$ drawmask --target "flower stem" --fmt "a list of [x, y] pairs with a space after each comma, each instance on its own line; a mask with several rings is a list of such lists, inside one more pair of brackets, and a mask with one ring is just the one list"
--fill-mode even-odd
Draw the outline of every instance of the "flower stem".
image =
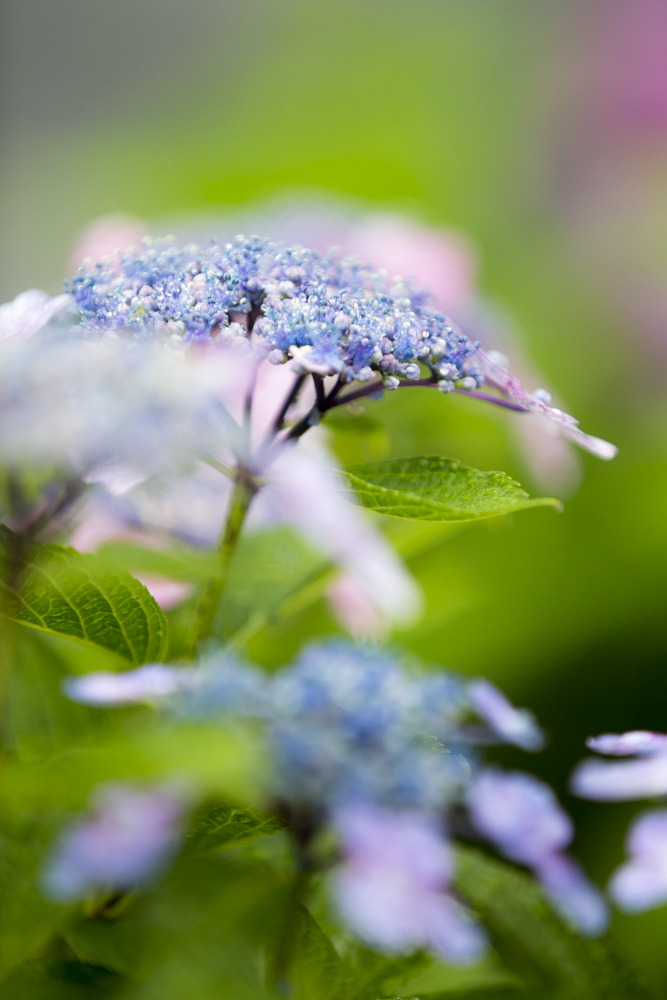
[[232, 556], [236, 547], [249, 506], [257, 491], [259, 486], [247, 469], [240, 467], [238, 468], [226, 518], [219, 540], [217, 554], [217, 573], [208, 583], [199, 604], [184, 652], [185, 658], [194, 658], [200, 641], [211, 635], [214, 619], [229, 576], [229, 569]]

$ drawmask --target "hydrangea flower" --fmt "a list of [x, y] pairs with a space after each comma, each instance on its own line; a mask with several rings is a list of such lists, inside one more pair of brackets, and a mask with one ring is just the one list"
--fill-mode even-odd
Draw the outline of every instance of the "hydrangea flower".
[[9, 468], [36, 466], [61, 469], [69, 474], [89, 476], [102, 467], [139, 470], [138, 478], [165, 469], [190, 465], [199, 450], [214, 447], [226, 430], [222, 415], [215, 366], [201, 357], [177, 358], [151, 344], [129, 345], [114, 341], [94, 345], [50, 329], [27, 340], [3, 346], [0, 370], [0, 457]]
[[[146, 241], [143, 250], [120, 255], [118, 268], [108, 260], [80, 273], [65, 285], [81, 313], [83, 328], [96, 335], [119, 329], [138, 339], [158, 339], [173, 347], [191, 343], [233, 343], [251, 335], [255, 350], [275, 365], [289, 361], [296, 373], [339, 377], [339, 387], [349, 382], [370, 383], [368, 391], [394, 390], [406, 382], [436, 385], [443, 391], [476, 392], [488, 382], [507, 397], [481, 396], [512, 408], [540, 413], [552, 420], [563, 434], [602, 458], [613, 458], [616, 448], [579, 430], [575, 419], [550, 406], [547, 392], [529, 393], [495, 358], [466, 337], [445, 314], [427, 306], [424, 295], [407, 284], [373, 272], [357, 258], [339, 258], [298, 247], [284, 247], [256, 237], [238, 237], [234, 242], [204, 250], [194, 245], [178, 248], [167, 241]], [[429, 374], [422, 380], [422, 368]]]
[[608, 763], [596, 758], [589, 758], [579, 763], [572, 776], [571, 783], [573, 792], [581, 797], [602, 801], [614, 801], [636, 799], [667, 794], [667, 735], [643, 731], [633, 731], [621, 735], [607, 734], [587, 740], [589, 748], [609, 756], [635, 756], [631, 761]]
[[469, 786], [468, 799], [474, 824], [487, 837], [510, 859], [530, 867], [561, 914], [583, 932], [595, 935], [605, 929], [608, 921], [606, 906], [601, 896], [573, 859], [561, 853], [573, 838], [573, 826], [569, 816], [560, 807], [552, 790], [534, 777], [520, 772], [504, 772], [496, 768], [485, 768], [480, 771]]
[[291, 666], [270, 676], [227, 655], [212, 656], [195, 667], [148, 666], [120, 675], [88, 676], [69, 680], [64, 688], [70, 697], [92, 704], [123, 705], [130, 701], [156, 703], [160, 684], [166, 710], [195, 717], [229, 714], [254, 719], [263, 727], [270, 751], [265, 793], [298, 826], [329, 825], [339, 836], [343, 861], [334, 878], [336, 900], [347, 922], [365, 941], [393, 952], [428, 946], [451, 960], [467, 961], [479, 952], [483, 936], [449, 891], [451, 860], [445, 823], [449, 809], [467, 804], [475, 827], [514, 860], [532, 867], [560, 912], [587, 933], [598, 933], [606, 923], [604, 903], [572, 859], [561, 852], [572, 838], [572, 825], [547, 787], [525, 775], [506, 775], [479, 768], [479, 746], [498, 740], [504, 727], [506, 741], [534, 745], [540, 730], [527, 714], [512, 707], [496, 688], [482, 689], [489, 703], [479, 698], [481, 681], [467, 682], [443, 671], [408, 669], [393, 653], [373, 647], [333, 642], [308, 646]]
[[183, 793], [171, 785], [152, 789], [143, 789], [119, 784], [98, 788], [93, 805], [93, 816], [66, 830], [55, 850], [44, 873], [43, 882], [46, 893], [58, 903], [73, 902], [96, 890], [126, 891], [151, 880], [177, 848], [180, 838], [180, 822], [184, 809]]
[[501, 740], [515, 745], [525, 750], [534, 751], [542, 749], [544, 745], [544, 736], [532, 713], [526, 710], [517, 710], [497, 688], [487, 680], [480, 678], [468, 684], [467, 689], [468, 696], [476, 712], [482, 717]]
[[[613, 757], [632, 756], [628, 761], [604, 762], [596, 758], [585, 759], [576, 767], [571, 779], [571, 786], [574, 793], [582, 797], [599, 801], [622, 801], [667, 795], [667, 734], [638, 730], [619, 734], [610, 733], [587, 739], [587, 746], [598, 753]], [[667, 809], [658, 809], [642, 813], [631, 825], [626, 844], [630, 858], [616, 870], [609, 883], [610, 894], [620, 908], [630, 912], [639, 912], [667, 902]]]
[[423, 948], [432, 950], [451, 962], [467, 962], [478, 958], [487, 944], [482, 929], [447, 891], [453, 868], [451, 852], [434, 817], [417, 812], [396, 812], [371, 805], [351, 805], [336, 812], [334, 824], [339, 833], [344, 859], [334, 878], [334, 895], [340, 911], [349, 926], [364, 940], [383, 951], [400, 952]]
[[610, 893], [619, 907], [627, 912], [641, 912], [664, 904], [667, 899], [667, 809], [655, 809], [643, 813], [632, 822], [626, 842], [629, 859], [616, 870], [609, 883]]

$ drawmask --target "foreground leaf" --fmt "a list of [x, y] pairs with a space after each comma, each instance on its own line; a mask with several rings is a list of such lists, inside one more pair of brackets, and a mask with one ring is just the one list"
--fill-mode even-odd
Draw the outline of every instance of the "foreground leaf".
[[520, 485], [503, 472], [485, 472], [461, 465], [454, 460], [432, 456], [396, 459], [357, 466], [345, 470], [345, 475], [353, 491], [364, 506], [377, 512], [395, 517], [438, 522], [476, 520], [537, 506], [550, 506], [560, 510], [560, 502], [552, 498], [530, 498]]
[[226, 804], [221, 804], [199, 810], [192, 818], [187, 843], [188, 851], [206, 851], [229, 846], [258, 837], [271, 835], [283, 829], [284, 825], [274, 816], [261, 815]]
[[530, 996], [558, 1000], [649, 1000], [654, 996], [631, 961], [623, 955], [609, 934], [595, 939], [585, 938], [569, 929], [552, 911], [538, 885], [529, 877], [511, 866], [492, 859], [473, 849], [461, 848], [457, 852], [456, 887], [481, 918], [501, 959], [527, 986]]
[[53, 545], [23, 544], [9, 529], [0, 524], [0, 547], [10, 583], [3, 585], [1, 605], [4, 616], [39, 630], [102, 647], [138, 665], [163, 656], [167, 639], [167, 623], [162, 611], [144, 586], [124, 570], [112, 570], [95, 556], [81, 554], [72, 549]]

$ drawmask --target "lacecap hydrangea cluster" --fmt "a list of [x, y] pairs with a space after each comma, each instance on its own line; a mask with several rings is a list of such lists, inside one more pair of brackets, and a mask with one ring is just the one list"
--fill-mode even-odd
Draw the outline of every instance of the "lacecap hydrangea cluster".
[[154, 704], [182, 717], [249, 717], [262, 725], [269, 748], [270, 771], [265, 784], [266, 801], [296, 823], [334, 830], [342, 851], [333, 889], [339, 910], [350, 927], [369, 943], [388, 951], [427, 947], [455, 960], [473, 959], [483, 947], [484, 934], [451, 894], [453, 867], [450, 836], [453, 817], [467, 813], [467, 823], [505, 855], [531, 868], [562, 915], [586, 933], [598, 933], [606, 923], [605, 903], [573, 859], [563, 852], [574, 836], [571, 822], [548, 787], [529, 775], [484, 766], [481, 747], [504, 742], [535, 751], [543, 745], [543, 735], [529, 711], [516, 709], [495, 686], [484, 680], [467, 681], [440, 670], [427, 671], [402, 663], [392, 652], [335, 641], [306, 648], [291, 667], [271, 675], [222, 653], [189, 668], [154, 664], [121, 674], [97, 673], [67, 680], [65, 690], [71, 698], [94, 705]]
[[160, 339], [175, 347], [192, 342], [224, 342], [252, 334], [256, 349], [277, 365], [291, 359], [297, 370], [318, 375], [340, 375], [344, 381], [370, 382], [379, 372], [387, 389], [397, 388], [400, 379], [419, 380], [419, 362], [427, 365], [445, 392], [457, 387], [472, 390], [484, 384], [484, 376], [474, 357], [479, 345], [468, 340], [445, 315], [428, 307], [423, 296], [400, 279], [389, 279], [384, 272], [374, 273], [357, 258], [341, 258], [298, 247], [286, 248], [265, 239], [237, 237], [233, 243], [204, 249], [194, 246], [178, 248], [168, 240], [144, 242], [143, 249], [119, 254], [116, 263], [108, 259], [87, 270], [83, 267], [65, 286], [77, 303], [83, 327], [93, 334], [123, 330], [135, 337]]

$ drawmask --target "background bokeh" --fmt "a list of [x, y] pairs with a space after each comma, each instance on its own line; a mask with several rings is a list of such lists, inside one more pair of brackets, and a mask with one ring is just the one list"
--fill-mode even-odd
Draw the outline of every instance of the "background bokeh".
[[[410, 561], [428, 595], [428, 612], [416, 627], [396, 637], [408, 650], [468, 673], [484, 673], [538, 713], [551, 735], [550, 747], [534, 761], [535, 770], [553, 781], [578, 821], [577, 852], [600, 882], [622, 856], [623, 830], [636, 807], [589, 805], [566, 796], [566, 778], [588, 734], [637, 727], [667, 730], [666, 574], [667, 568], [667, 0], [304, 0], [3, 0], [1, 25], [0, 302], [29, 286], [58, 291], [78, 232], [96, 217], [123, 212], [146, 220], [159, 232], [183, 217], [258, 212], [271, 197], [349, 198], [465, 234], [477, 250], [482, 295], [512, 319], [516, 339], [584, 428], [619, 444], [620, 456], [610, 465], [585, 456], [585, 478], [560, 515], [541, 508], [457, 532]], [[485, 469], [503, 468], [536, 490], [510, 428], [515, 416], [425, 391], [397, 394], [368, 409], [386, 455], [443, 454]], [[667, 907], [638, 918], [615, 917], [615, 931], [652, 975], [667, 988]], [[290, 654], [306, 631], [332, 631], [336, 626], [324, 604], [317, 604], [281, 631], [255, 638], [251, 652], [270, 664]], [[344, 428], [335, 436], [341, 455], [351, 446]]]

